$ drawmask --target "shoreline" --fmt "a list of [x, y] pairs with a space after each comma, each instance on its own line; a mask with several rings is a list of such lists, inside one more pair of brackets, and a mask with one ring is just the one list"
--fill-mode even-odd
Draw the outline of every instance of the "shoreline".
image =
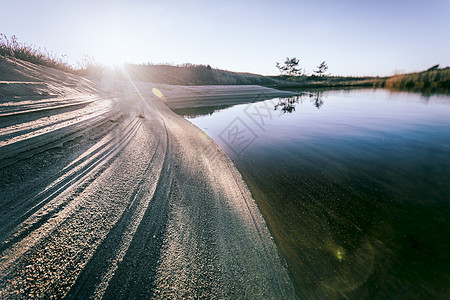
[[[253, 86], [229, 87], [173, 87], [140, 82], [128, 82], [105, 78], [100, 82], [25, 62], [11, 63], [1, 62], [2, 81], [21, 82], [37, 82], [19, 90], [7, 89], [0, 93], [1, 112], [9, 112], [0, 125], [3, 132], [0, 159], [3, 166], [0, 177], [2, 211], [0, 229], [1, 250], [0, 296], [9, 296], [23, 289], [25, 295], [70, 297], [87, 297], [91, 296], [121, 299], [132, 297], [185, 297], [192, 295], [214, 298], [232, 298], [238, 295], [250, 298], [296, 298], [285, 263], [249, 190], [240, 173], [225, 153], [202, 131], [170, 110], [165, 104], [177, 106], [203, 104], [214, 92], [215, 98], [228, 103], [244, 100], [256, 95], [286, 95], [291, 93]], [[155, 93], [155, 87], [164, 94]]]

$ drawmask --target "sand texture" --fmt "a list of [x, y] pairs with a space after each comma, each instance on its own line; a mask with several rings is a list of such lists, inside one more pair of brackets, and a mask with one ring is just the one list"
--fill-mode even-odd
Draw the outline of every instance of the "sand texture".
[[204, 105], [209, 101], [231, 103], [284, 94], [275, 90], [255, 86], [199, 87], [166, 86], [115, 80], [105, 75], [102, 80], [89, 79], [20, 61], [16, 64], [0, 57], [0, 298], [72, 298], [141, 299], [145, 298], [196, 299], [289, 299], [294, 298], [294, 291], [286, 269], [261, 215], [245, 183], [231, 161], [215, 143], [199, 129], [167, 108]]

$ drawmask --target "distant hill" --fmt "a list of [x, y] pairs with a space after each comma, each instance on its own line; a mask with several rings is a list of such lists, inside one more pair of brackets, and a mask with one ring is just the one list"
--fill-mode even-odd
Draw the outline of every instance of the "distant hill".
[[[425, 71], [382, 78], [376, 77], [371, 77], [307, 76], [266, 76], [255, 74], [234, 72], [212, 68], [208, 65], [185, 64], [180, 66], [147, 64], [128, 64], [121, 68], [112, 69], [111, 75], [117, 78], [126, 79], [130, 78], [134, 80], [165, 84], [180, 85], [258, 85], [283, 89], [326, 88], [353, 87], [382, 87], [390, 89], [418, 91], [428, 93], [441, 92], [450, 93], [450, 68], [439, 68], [438, 64]], [[57, 56], [51, 52], [45, 51], [28, 44], [18, 42], [15, 36], [9, 38], [4, 34], [0, 34], [0, 56], [9, 57], [14, 60], [23, 60], [77, 74], [87, 76], [100, 77], [107, 71], [106, 67], [96, 64], [93, 58], [88, 57], [83, 66], [77, 69], [67, 63], [66, 58]]]
[[251, 85], [274, 86], [279, 86], [279, 80], [274, 79], [260, 75], [248, 73], [238, 73], [224, 70], [214, 69], [209, 66], [186, 64], [182, 66], [144, 64], [140, 65], [129, 64], [124, 66], [124, 69], [133, 80], [146, 81], [157, 83], [179, 85]]
[[[322, 77], [314, 76], [298, 76], [294, 77], [286, 76], [266, 76], [255, 74], [234, 72], [211, 68], [210, 66], [186, 64], [181, 66], [144, 64], [140, 65], [128, 64], [123, 69], [131, 79], [139, 81], [147, 81], [156, 83], [178, 85], [258, 85], [279, 88], [292, 89], [329, 87], [368, 86], [372, 87], [380, 79], [375, 77], [349, 77], [327, 76]], [[116, 69], [115, 76], [124, 77], [125, 74]]]

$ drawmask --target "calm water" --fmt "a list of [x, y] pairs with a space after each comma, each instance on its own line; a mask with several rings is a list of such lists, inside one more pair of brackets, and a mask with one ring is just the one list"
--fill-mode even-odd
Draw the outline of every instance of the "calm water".
[[216, 141], [234, 161], [248, 184], [288, 265], [298, 295], [302, 298], [372, 298], [383, 299], [446, 298], [450, 292], [450, 97], [442, 96], [423, 97], [416, 94], [397, 93], [393, 94], [383, 90], [354, 90], [306, 93], [299, 97], [287, 99], [275, 99], [218, 110], [179, 111]]

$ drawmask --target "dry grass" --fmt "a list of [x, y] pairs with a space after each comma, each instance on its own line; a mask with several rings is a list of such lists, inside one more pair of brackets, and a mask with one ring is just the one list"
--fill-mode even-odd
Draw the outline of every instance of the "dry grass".
[[42, 49], [38, 47], [24, 43], [19, 42], [14, 34], [9, 39], [5, 34], [1, 33], [0, 36], [0, 55], [5, 57], [9, 57], [13, 59], [19, 59], [37, 64], [46, 66], [66, 71], [72, 72], [74, 70], [67, 61], [67, 57], [65, 55], [59, 56], [52, 52], [50, 52], [46, 49]]
[[438, 69], [428, 70], [423, 72], [407, 74], [397, 75], [387, 79], [384, 83], [384, 87], [390, 89], [418, 91], [443, 92], [450, 92], [450, 67], [442, 69]]
[[354, 87], [373, 87], [379, 82], [384, 80], [383, 78], [375, 77], [354, 77], [346, 76], [348, 77], [336, 76], [318, 76], [313, 75], [309, 76], [298, 76], [294, 77], [284, 76], [277, 76], [271, 77], [279, 80], [278, 88], [293, 89], [316, 88], [331, 88]]

